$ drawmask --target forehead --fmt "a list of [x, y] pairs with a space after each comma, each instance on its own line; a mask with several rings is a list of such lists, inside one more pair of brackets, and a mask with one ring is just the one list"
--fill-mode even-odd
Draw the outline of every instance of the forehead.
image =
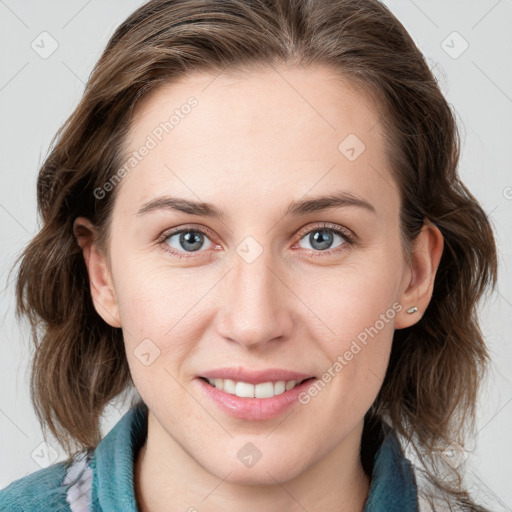
[[357, 188], [360, 194], [375, 199], [384, 185], [390, 194], [397, 192], [388, 168], [377, 106], [368, 93], [328, 67], [317, 66], [304, 68], [268, 68], [216, 74], [198, 73], [188, 75], [156, 89], [137, 106], [124, 147], [124, 162], [135, 152], [140, 154], [121, 186], [129, 191], [131, 201], [143, 201], [164, 190], [175, 192], [177, 187], [184, 195], [216, 198], [215, 192], [225, 194], [236, 192], [242, 202], [249, 197], [262, 199], [279, 196], [301, 197], [309, 191], [318, 192], [340, 187]]

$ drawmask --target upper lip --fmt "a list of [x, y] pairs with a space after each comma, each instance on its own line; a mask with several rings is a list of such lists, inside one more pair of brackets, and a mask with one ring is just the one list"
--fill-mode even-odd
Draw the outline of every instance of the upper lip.
[[199, 376], [209, 379], [213, 379], [217, 378], [224, 379], [230, 379], [234, 381], [256, 384], [272, 381], [290, 381], [292, 380], [301, 381], [315, 376], [308, 374], [285, 369], [273, 368], [258, 370], [251, 370], [241, 367], [230, 367], [228, 368], [219, 368], [204, 372]]

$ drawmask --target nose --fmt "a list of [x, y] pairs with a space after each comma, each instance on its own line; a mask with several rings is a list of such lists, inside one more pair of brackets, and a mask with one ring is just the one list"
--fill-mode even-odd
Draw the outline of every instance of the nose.
[[252, 262], [246, 260], [238, 254], [234, 254], [234, 266], [223, 281], [223, 289], [218, 314], [218, 331], [221, 336], [246, 348], [254, 350], [262, 347], [273, 341], [283, 340], [290, 337], [294, 325], [293, 316], [293, 295], [286, 283], [286, 278], [272, 259], [269, 250], [262, 253]]

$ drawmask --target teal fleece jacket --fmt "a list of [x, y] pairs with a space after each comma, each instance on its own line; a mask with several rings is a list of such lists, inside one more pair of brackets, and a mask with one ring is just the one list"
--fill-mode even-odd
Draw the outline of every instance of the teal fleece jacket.
[[[0, 512], [44, 512], [48, 511], [85, 512], [138, 512], [133, 485], [133, 469], [137, 454], [147, 435], [147, 406], [143, 403], [138, 403], [127, 412], [97, 446], [95, 450], [82, 452], [69, 462], [62, 461], [28, 475], [13, 482], [0, 492]], [[411, 463], [406, 459], [392, 430], [388, 428], [382, 443], [375, 454], [370, 489], [364, 512], [418, 512], [417, 486]]]

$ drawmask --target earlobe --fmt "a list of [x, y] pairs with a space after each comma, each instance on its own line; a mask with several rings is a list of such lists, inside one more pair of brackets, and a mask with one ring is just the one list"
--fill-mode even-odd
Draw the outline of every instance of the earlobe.
[[105, 322], [113, 327], [121, 327], [120, 315], [112, 279], [108, 267], [105, 254], [97, 247], [95, 234], [96, 230], [95, 226], [85, 217], [79, 217], [74, 220], [73, 230], [78, 243], [81, 247], [89, 278], [92, 299], [96, 312], [102, 317]]
[[400, 295], [399, 301], [402, 306], [400, 314], [396, 316], [395, 327], [397, 329], [408, 327], [418, 322], [425, 312], [432, 297], [436, 273], [441, 259], [444, 245], [443, 237], [439, 229], [434, 224], [427, 220], [413, 244], [410, 267], [402, 286], [403, 290]]

